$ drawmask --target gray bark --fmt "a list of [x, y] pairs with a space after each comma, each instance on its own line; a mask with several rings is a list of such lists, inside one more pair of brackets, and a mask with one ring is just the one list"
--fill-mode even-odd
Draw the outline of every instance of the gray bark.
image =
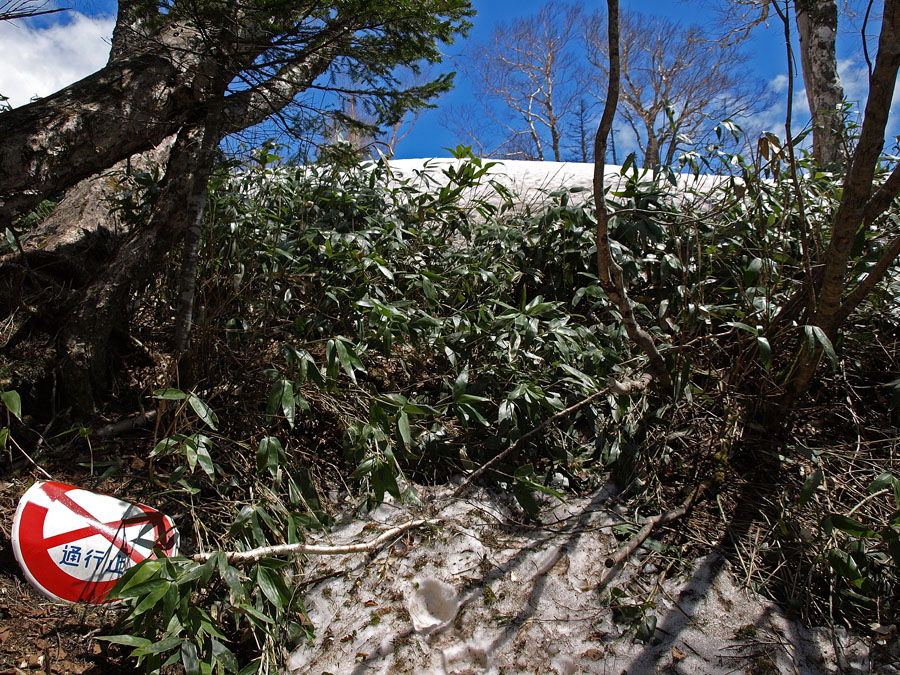
[[[886, 0], [879, 40], [878, 54], [870, 81], [870, 88], [860, 135], [843, 186], [841, 202], [835, 215], [831, 240], [825, 255], [821, 284], [816, 312], [811, 323], [821, 328], [827, 337], [833, 342], [845, 314], [841, 311], [846, 283], [848, 261], [859, 223], [873, 216], [872, 204], [881, 204], [881, 190], [873, 191], [874, 172], [884, 145], [885, 133], [900, 65], [900, 0]], [[787, 407], [798, 397], [808, 390], [822, 354], [821, 346], [810, 348], [807, 340], [802, 340], [802, 346], [788, 382], [783, 403]], [[885, 253], [896, 255], [900, 250], [889, 246]], [[897, 190], [897, 185], [889, 178], [889, 190]]]
[[196, 291], [197, 271], [202, 235], [202, 224], [208, 195], [207, 184], [219, 138], [219, 132], [221, 121], [220, 106], [212, 108], [204, 123], [201, 138], [195, 143], [192, 160], [204, 170], [195, 169], [191, 177], [192, 185], [182, 189], [182, 194], [186, 197], [177, 216], [184, 224], [184, 239], [181, 270], [179, 277], [179, 290], [174, 341], [174, 352], [177, 357], [182, 357], [188, 346]]
[[642, 166], [646, 169], [654, 169], [660, 164], [659, 149], [659, 140], [656, 135], [653, 126], [653, 120], [645, 121], [647, 132], [647, 141]]
[[[83, 274], [90, 275], [95, 272], [85, 267], [86, 260], [80, 260], [72, 254], [83, 249], [86, 242], [93, 238], [112, 238], [113, 243], [128, 233], [126, 223], [121, 222], [110, 211], [115, 201], [128, 186], [128, 173], [164, 171], [175, 136], [166, 139], [157, 147], [145, 153], [137, 154], [122, 161], [98, 175], [81, 181], [67, 191], [52, 213], [33, 230], [23, 234], [21, 241], [23, 250], [28, 259], [41, 265], [44, 270], [51, 274], [54, 261], [58, 261], [70, 270], [75, 266], [81, 267]], [[15, 261], [16, 254], [8, 254], [0, 258], [0, 267]]]
[[[193, 221], [195, 235], [199, 233], [200, 208], [188, 219], [182, 209], [185, 204], [205, 203], [205, 184], [186, 189], [201, 168], [186, 168], [183, 147], [180, 160], [171, 154], [179, 128], [192, 129], [215, 147], [222, 137], [258, 123], [285, 106], [327, 68], [346, 37], [335, 32], [328, 46], [303, 54], [285, 65], [277, 76], [255, 88], [225, 98], [210, 85], [213, 61], [206, 62], [207, 73], [195, 91], [191, 88], [197, 73], [179, 73], [175, 63], [156, 57], [126, 57], [58, 95], [0, 116], [0, 124], [20, 140], [29, 138], [28, 128], [15, 128], [16, 121], [35, 122], [24, 152], [0, 156], [0, 174], [7, 182], [0, 181], [0, 220], [40, 201], [47, 193], [73, 184], [49, 218], [24, 238], [22, 253], [6, 254], [0, 261], [0, 274], [10, 281], [12, 291], [4, 304], [9, 312], [21, 318], [2, 342], [15, 360], [15, 340], [32, 339], [31, 334], [60, 335], [57, 353], [63, 357], [59, 381], [63, 396], [78, 414], [90, 414], [95, 392], [107, 389], [110, 376], [108, 346], [115, 327], [126, 328], [124, 311], [131, 293], [163, 266], [165, 255], [179, 243]], [[127, 164], [136, 171], [165, 166], [162, 186], [168, 186], [158, 200], [171, 199], [168, 210], [154, 212], [149, 223], [119, 223], [109, 208], [119, 192]], [[194, 285], [182, 283], [179, 342], [186, 345], [192, 313]], [[100, 102], [126, 98], [115, 114], [132, 114], [124, 126], [112, 124], [96, 110]], [[197, 238], [187, 246], [183, 279], [195, 279]], [[17, 194], [12, 187], [33, 172], [47, 180], [34, 179], [35, 189]], [[90, 129], [87, 140], [102, 141], [110, 152], [103, 154], [75, 132]], [[215, 109], [217, 122], [207, 133], [197, 128], [209, 122], [210, 109]], [[203, 175], [208, 175], [212, 152], [204, 153]], [[37, 149], [70, 143], [83, 147], [57, 147], [42, 155]], [[121, 96], [125, 85], [139, 87], [134, 96]], [[110, 158], [124, 153], [125, 158], [108, 170]], [[112, 95], [104, 89], [112, 81], [122, 83]], [[46, 130], [37, 123], [43, 114], [51, 118]], [[16, 156], [34, 159], [16, 168]], [[72, 164], [52, 159], [57, 155], [68, 158]], [[195, 109], [184, 103], [194, 95]], [[17, 313], [16, 306], [35, 305]], [[160, 95], [147, 97], [149, 87]], [[178, 185], [184, 191], [172, 198]], [[176, 103], [185, 110], [172, 112]], [[146, 113], [140, 107], [157, 106]], [[34, 372], [32, 379], [48, 375]], [[128, 158], [133, 147], [140, 151]]]
[[142, 41], [147, 39], [148, 33], [143, 29], [141, 18], [141, 0], [118, 0], [117, 19], [111, 42], [111, 48], [108, 63], [111, 63], [127, 55], [137, 52]]
[[[183, 344], [189, 331], [199, 228], [213, 153], [222, 137], [258, 123], [287, 106], [341, 55], [367, 69], [374, 44], [384, 43], [387, 55], [372, 66], [373, 75], [415, 53], [433, 61], [439, 56], [426, 31], [433, 31], [436, 39], [450, 36], [466, 12], [461, 0], [455, 0], [447, 11], [457, 15], [449, 24], [431, 20], [445, 12], [412, 12], [412, 26], [421, 24], [426, 32], [410, 49], [404, 48], [404, 7], [396, 9], [396, 27], [381, 12], [357, 11], [364, 3], [349, 3], [347, 11], [329, 12], [316, 3], [280, 6], [272, 17], [269, 8], [249, 5], [231, 7], [175, 4], [164, 19], [154, 2], [122, 1], [109, 62], [102, 70], [47, 98], [0, 115], [0, 229], [45, 198], [56, 199], [69, 188], [53, 219], [39, 227], [20, 252], [0, 259], [0, 281], [13, 291], [0, 297], [0, 304], [12, 317], [25, 316], [34, 329], [26, 338], [40, 337], [60, 356], [59, 383], [66, 401], [80, 414], [91, 412], [94, 392], [105, 390], [110, 376], [107, 348], [115, 326], [123, 326], [129, 298], [163, 268], [173, 250], [190, 231], [184, 262], [178, 344]], [[114, 228], [105, 200], [117, 190], [114, 174], [88, 180], [127, 158], [146, 153], [174, 138], [171, 151], [161, 150], [160, 158], [166, 164], [157, 199], [125, 228]], [[225, 86], [239, 76], [253, 86], [226, 97]], [[4, 354], [16, 358], [16, 345], [5, 339]], [[402, 94], [373, 88], [372, 97], [390, 94]], [[268, 49], [272, 57], [261, 66], [259, 56]], [[91, 257], [77, 256], [87, 244]], [[141, 20], [145, 8], [152, 19]], [[29, 260], [42, 260], [38, 269]]]
[[838, 20], [837, 0], [795, 0], [795, 12], [800, 42], [801, 62], [807, 98], [813, 121], [813, 156], [822, 167], [835, 167], [844, 163], [845, 158], [842, 143], [842, 118], [840, 109], [843, 99], [843, 91], [837, 70], [835, 43]]
[[[154, 148], [186, 125], [206, 118], [207, 107], [223, 97], [213, 83], [218, 79], [228, 80], [245, 65], [225, 58], [227, 69], [223, 72], [223, 54], [203, 43], [207, 38], [186, 23], [173, 22], [137, 52], [114, 60], [103, 69], [49, 97], [0, 114], [0, 136], [5, 150], [0, 155], [0, 225], [7, 225], [14, 216], [36, 206], [44, 197], [55, 195], [130, 156]], [[340, 24], [324, 32], [317, 44], [301, 52], [274, 77], [253, 88], [225, 97], [223, 134], [232, 133], [259, 122], [288, 105], [299, 92], [307, 88], [330, 64], [350, 33]], [[241, 59], [253, 59], [253, 52], [241, 53]]]
[[65, 397], [76, 413], [85, 414], [93, 409], [95, 391], [105, 389], [109, 379], [107, 346], [114, 327], [122, 321], [121, 313], [132, 290], [140, 286], [161, 267], [167, 254], [184, 235], [188, 224], [182, 216], [184, 205], [196, 200], [197, 193], [204, 192], [210, 169], [208, 159], [209, 149], [218, 143], [218, 130], [200, 125], [183, 128], [179, 134], [172, 150], [155, 209], [146, 225], [138, 229], [119, 247], [111, 261], [87, 288], [78, 306], [66, 323], [63, 331], [61, 350], [64, 356], [61, 379]]
[[55, 194], [131, 155], [156, 147], [167, 137], [173, 135], [190, 119], [198, 114], [213, 95], [207, 73], [216, 66], [213, 58], [195, 49], [196, 33], [182, 26], [184, 33], [170, 33], [161, 37], [163, 45], [116, 62], [51, 96], [0, 115], [0, 133], [5, 151], [0, 154], [0, 224], [5, 224], [16, 214], [34, 206], [46, 196]]

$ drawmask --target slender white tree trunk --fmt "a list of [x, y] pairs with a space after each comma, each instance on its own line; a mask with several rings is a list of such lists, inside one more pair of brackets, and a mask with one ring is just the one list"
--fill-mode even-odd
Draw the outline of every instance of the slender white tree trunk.
[[807, 98], [813, 121], [813, 156], [822, 167], [836, 166], [844, 163], [845, 159], [842, 144], [842, 119], [840, 108], [843, 98], [843, 90], [837, 70], [835, 43], [837, 29], [838, 13], [836, 0], [795, 0], [795, 10], [800, 42], [801, 62]]

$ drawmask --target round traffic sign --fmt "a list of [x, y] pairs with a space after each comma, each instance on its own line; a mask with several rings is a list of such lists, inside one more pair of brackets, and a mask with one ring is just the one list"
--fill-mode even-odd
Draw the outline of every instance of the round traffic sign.
[[99, 494], [54, 481], [42, 481], [31, 486], [21, 498], [15, 516], [11, 537], [15, 556], [29, 582], [39, 591], [53, 600], [76, 602], [102, 603], [116, 582], [128, 568], [147, 558], [155, 557], [154, 548], [167, 556], [177, 555], [178, 533], [170, 518], [147, 506], [125, 502], [111, 496]]

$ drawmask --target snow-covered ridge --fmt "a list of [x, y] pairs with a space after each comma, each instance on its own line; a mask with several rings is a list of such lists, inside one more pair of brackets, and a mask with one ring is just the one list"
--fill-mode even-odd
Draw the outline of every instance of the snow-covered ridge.
[[[584, 200], [592, 195], [594, 164], [590, 163], [482, 159], [484, 165], [493, 164], [482, 183], [486, 186], [489, 180], [494, 181], [511, 191], [524, 204], [539, 204], [547, 199], [547, 194], [563, 189], [580, 189]], [[446, 171], [451, 168], [457, 168], [467, 160], [445, 158], [389, 160], [388, 165], [397, 178], [413, 179], [426, 173], [430, 184], [440, 186], [448, 182]], [[696, 177], [692, 174], [676, 173], [677, 186], [683, 192], [707, 193], [718, 187], [727, 185], [731, 178], [722, 176], [704, 175]], [[606, 165], [604, 173], [604, 183], [614, 191], [619, 189], [627, 181], [619, 165]], [[651, 180], [651, 172], [639, 170], [646, 180]], [[490, 201], [496, 201], [486, 190], [485, 194]], [[424, 179], [419, 179], [424, 186]]]

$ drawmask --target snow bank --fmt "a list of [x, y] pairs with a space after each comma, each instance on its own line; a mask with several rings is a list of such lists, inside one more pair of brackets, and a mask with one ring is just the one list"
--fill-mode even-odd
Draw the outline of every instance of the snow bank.
[[[528, 207], [536, 208], [548, 201], [550, 194], [561, 189], [580, 190], [573, 197], [585, 199], [591, 198], [594, 165], [590, 163], [525, 161], [521, 160], [497, 160], [483, 159], [484, 164], [495, 163], [488, 172], [488, 178], [476, 194], [466, 194], [468, 199], [484, 199], [497, 205], [503, 200], [485, 184], [492, 180], [512, 192], [518, 199], [517, 207], [523, 210]], [[444, 172], [448, 169], [457, 167], [466, 160], [433, 159], [413, 159], [389, 160], [389, 166], [398, 179], [411, 179], [413, 183], [424, 187], [429, 185], [444, 186], [449, 180]], [[730, 177], [703, 175], [695, 178], [692, 174], [682, 174], [675, 174], [678, 189], [683, 192], [709, 193], [720, 187], [728, 188]], [[620, 190], [627, 180], [622, 176], [622, 166], [606, 165], [604, 175], [604, 184], [614, 191]], [[651, 180], [650, 171], [640, 171], [643, 180]]]
[[[773, 603], [745, 594], [726, 560], [718, 555], [700, 558], [679, 579], [659, 561], [640, 550], [606, 589], [597, 586], [607, 572], [603, 562], [619, 545], [611, 529], [622, 522], [614, 488], [608, 485], [563, 503], [547, 502], [540, 522], [528, 523], [504, 495], [477, 490], [469, 500], [450, 500], [453, 486], [418, 489], [426, 504], [417, 508], [384, 503], [365, 518], [353, 520], [333, 530], [334, 543], [375, 538], [381, 530], [423, 515], [444, 521], [437, 529], [412, 531], [372, 558], [361, 555], [324, 561], [308, 570], [310, 579], [340, 573], [305, 590], [305, 600], [316, 638], [293, 653], [287, 668], [292, 673], [372, 674], [531, 673], [641, 673], [672, 672], [701, 675], [752, 671], [767, 663], [772, 672], [810, 674], [837, 672], [866, 672], [869, 647], [864, 640], [822, 630], [808, 630], [788, 620]], [[653, 596], [647, 611], [659, 620], [652, 639], [646, 645], [635, 641], [631, 626], [617, 621], [616, 603], [610, 600], [611, 586], [625, 589], [620, 603], [638, 604]]]

